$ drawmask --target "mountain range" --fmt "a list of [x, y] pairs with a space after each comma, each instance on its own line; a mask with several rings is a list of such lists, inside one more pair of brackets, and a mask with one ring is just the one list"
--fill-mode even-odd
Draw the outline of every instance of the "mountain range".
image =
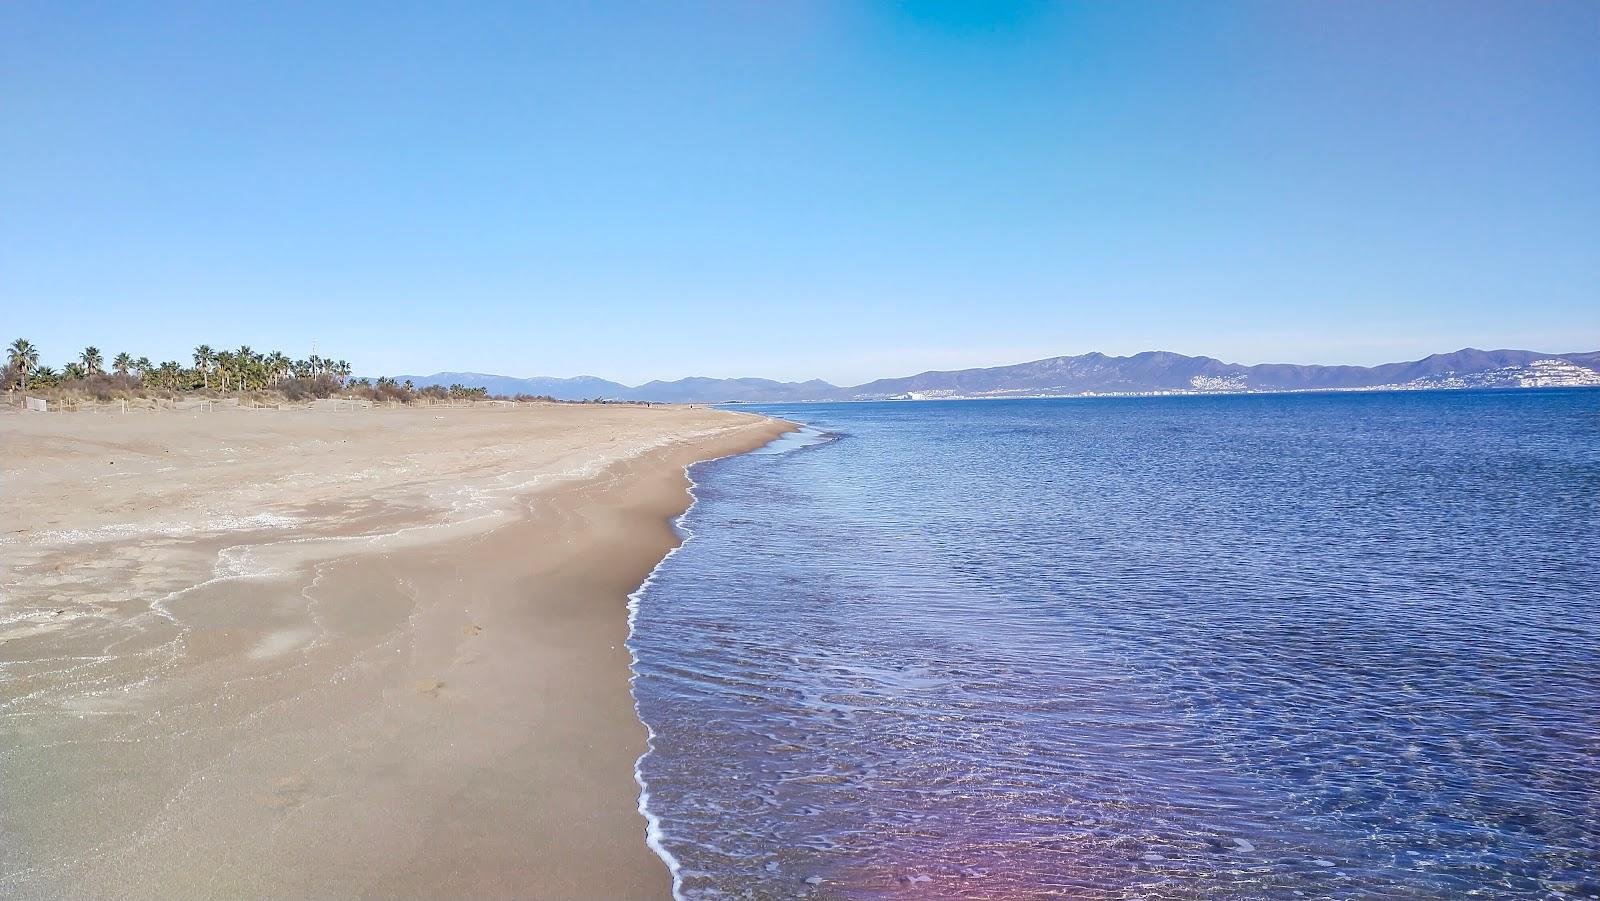
[[696, 377], [631, 386], [591, 376], [521, 378], [469, 372], [447, 372], [393, 377], [419, 386], [460, 384], [500, 395], [546, 395], [565, 400], [594, 399], [689, 403], [778, 402], [1126, 394], [1263, 392], [1267, 391], [1557, 387], [1600, 386], [1600, 351], [1554, 354], [1522, 350], [1480, 350], [1469, 348], [1416, 360], [1368, 367], [1282, 364], [1244, 365], [1156, 350], [1119, 358], [1098, 353], [1053, 357], [1014, 365], [947, 371], [935, 371], [841, 387], [820, 380], [784, 382], [758, 378], [723, 379]]

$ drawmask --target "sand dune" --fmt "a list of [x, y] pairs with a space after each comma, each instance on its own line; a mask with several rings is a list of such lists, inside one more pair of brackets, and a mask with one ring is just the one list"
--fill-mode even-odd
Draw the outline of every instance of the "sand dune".
[[703, 409], [548, 406], [516, 409], [448, 408], [371, 411], [17, 415], [0, 418], [6, 464], [0, 544], [0, 893], [8, 897], [666, 897], [669, 875], [646, 845], [631, 768], [645, 741], [629, 696], [625, 598], [675, 540], [667, 519], [687, 504], [684, 464], [759, 446], [787, 426], [752, 416]]

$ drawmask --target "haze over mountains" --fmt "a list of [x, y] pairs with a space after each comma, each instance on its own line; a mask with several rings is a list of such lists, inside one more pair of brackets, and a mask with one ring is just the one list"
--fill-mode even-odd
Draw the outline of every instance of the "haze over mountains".
[[419, 386], [460, 384], [502, 395], [547, 395], [565, 400], [595, 399], [688, 403], [829, 401], [934, 398], [1176, 393], [1227, 393], [1314, 390], [1493, 388], [1600, 386], [1600, 351], [1554, 354], [1522, 350], [1480, 350], [1469, 348], [1416, 360], [1369, 367], [1280, 364], [1240, 365], [1205, 357], [1153, 351], [1118, 358], [1098, 353], [1055, 357], [1007, 366], [922, 373], [843, 387], [822, 381], [782, 382], [758, 378], [723, 379], [695, 377], [630, 386], [592, 376], [519, 378], [470, 372], [442, 372], [424, 376], [395, 376]]

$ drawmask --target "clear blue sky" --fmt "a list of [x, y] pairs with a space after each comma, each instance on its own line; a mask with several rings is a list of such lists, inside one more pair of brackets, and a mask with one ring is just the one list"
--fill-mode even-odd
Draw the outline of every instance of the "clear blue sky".
[[1471, 345], [1562, 351], [1600, 349], [1600, 4], [1592, 2], [1105, 3], [965, 6], [938, 3], [386, 4], [13, 2], [0, 5], [0, 318], [5, 338], [30, 337], [58, 367], [84, 345], [184, 361], [195, 343], [335, 354], [367, 374], [464, 369], [518, 375], [598, 375], [631, 382], [693, 374], [827, 379], [840, 382], [1081, 352], [1166, 349], [1245, 362], [1383, 362]]

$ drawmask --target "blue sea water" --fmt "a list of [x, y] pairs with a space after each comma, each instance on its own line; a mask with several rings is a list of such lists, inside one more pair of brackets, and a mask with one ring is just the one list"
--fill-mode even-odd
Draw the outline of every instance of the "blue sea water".
[[655, 738], [641, 769], [662, 847], [676, 863], [681, 898], [1119, 898], [1188, 899], [1600, 897], [1600, 390], [1553, 390], [836, 404], [761, 408], [809, 425], [823, 437], [695, 467], [698, 500], [681, 525], [692, 537], [640, 594], [634, 630], [637, 703]]

